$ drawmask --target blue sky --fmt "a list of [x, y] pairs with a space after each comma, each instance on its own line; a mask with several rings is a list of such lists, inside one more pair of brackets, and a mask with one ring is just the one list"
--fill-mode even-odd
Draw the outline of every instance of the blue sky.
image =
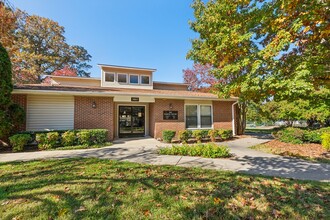
[[97, 65], [99, 63], [130, 66], [155, 68], [157, 71], [154, 76], [156, 81], [183, 82], [182, 70], [192, 66], [192, 61], [186, 60], [186, 54], [191, 46], [190, 40], [198, 35], [189, 29], [188, 21], [193, 19], [193, 11], [190, 6], [192, 2], [191, 0], [96, 0], [89, 1], [82, 0], [11, 0], [10, 2], [16, 7], [26, 11], [30, 14], [34, 14], [52, 19], [65, 27], [66, 32], [65, 35], [69, 44], [79, 45], [85, 47], [92, 56], [92, 67], [91, 72], [93, 77], [99, 77], [100, 71]]

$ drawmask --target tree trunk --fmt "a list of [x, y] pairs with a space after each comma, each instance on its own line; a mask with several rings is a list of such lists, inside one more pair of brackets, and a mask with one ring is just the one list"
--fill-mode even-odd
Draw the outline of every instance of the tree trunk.
[[240, 101], [237, 105], [238, 107], [236, 112], [237, 112], [236, 116], [237, 124], [237, 135], [243, 135], [246, 127], [246, 121], [247, 103], [244, 101]]

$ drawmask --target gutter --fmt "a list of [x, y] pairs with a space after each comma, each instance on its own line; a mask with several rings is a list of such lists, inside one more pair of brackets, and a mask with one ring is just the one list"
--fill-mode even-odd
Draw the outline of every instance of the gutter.
[[234, 137], [236, 134], [235, 118], [235, 107], [234, 106], [238, 104], [238, 101], [237, 101], [233, 103], [232, 106], [232, 131]]
[[168, 99], [182, 99], [197, 100], [201, 100], [222, 101], [234, 101], [238, 100], [236, 98], [224, 99], [219, 99], [214, 97], [192, 96], [173, 95], [165, 94], [154, 94], [136, 93], [130, 92], [126, 93], [122, 93], [117, 91], [115, 92], [89, 91], [70, 91], [48, 90], [42, 90], [20, 89], [14, 89], [12, 93], [13, 94], [35, 94], [42, 95], [40, 94], [51, 95], [77, 95], [98, 96], [133, 96], [146, 97], [150, 97]]

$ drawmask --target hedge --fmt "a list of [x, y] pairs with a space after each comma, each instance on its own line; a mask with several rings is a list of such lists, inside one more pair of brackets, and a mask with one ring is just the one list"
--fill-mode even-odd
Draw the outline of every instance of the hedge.
[[170, 147], [165, 147], [160, 149], [158, 153], [165, 155], [173, 155], [192, 156], [199, 156], [209, 158], [226, 158], [231, 156], [229, 149], [227, 146], [221, 146], [217, 145], [214, 143], [205, 143], [207, 144], [197, 143], [199, 144], [187, 145], [189, 144], [177, 145], [173, 145]]
[[[232, 137], [232, 130], [228, 129], [198, 129], [194, 130], [182, 130], [178, 132], [178, 137], [180, 141], [184, 144], [185, 144], [189, 141], [187, 140], [191, 141], [191, 138], [195, 138], [194, 139], [197, 143], [201, 143], [204, 138], [208, 139], [208, 138], [213, 142], [214, 142], [218, 139], [223, 140], [221, 141], [226, 140]], [[166, 143], [166, 141], [164, 138], [164, 133], [163, 135], [163, 139]]]
[[285, 128], [281, 130], [274, 132], [273, 131], [273, 136], [279, 140], [283, 142], [296, 144], [309, 143], [318, 143], [320, 144], [322, 140], [321, 136], [325, 133], [329, 133], [330, 131], [330, 127], [327, 127], [316, 130], [307, 130], [299, 128], [289, 127], [290, 128]]
[[[10, 137], [13, 141], [12, 143], [13, 151], [22, 151], [24, 146], [29, 142], [37, 142], [39, 150], [43, 150], [57, 148], [57, 147], [70, 146], [82, 145], [89, 146], [93, 145], [102, 144], [106, 142], [108, 133], [108, 130], [104, 129], [80, 129], [78, 130], [59, 130], [51, 131], [23, 132]], [[29, 140], [25, 141], [22, 148], [22, 141], [20, 141], [24, 137]]]

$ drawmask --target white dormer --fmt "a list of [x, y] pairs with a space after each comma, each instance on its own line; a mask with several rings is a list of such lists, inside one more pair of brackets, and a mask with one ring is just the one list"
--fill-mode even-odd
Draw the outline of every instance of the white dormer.
[[130, 67], [110, 65], [99, 64], [101, 71], [101, 87], [127, 88], [142, 89], [153, 89], [153, 73], [157, 69], [142, 68]]

